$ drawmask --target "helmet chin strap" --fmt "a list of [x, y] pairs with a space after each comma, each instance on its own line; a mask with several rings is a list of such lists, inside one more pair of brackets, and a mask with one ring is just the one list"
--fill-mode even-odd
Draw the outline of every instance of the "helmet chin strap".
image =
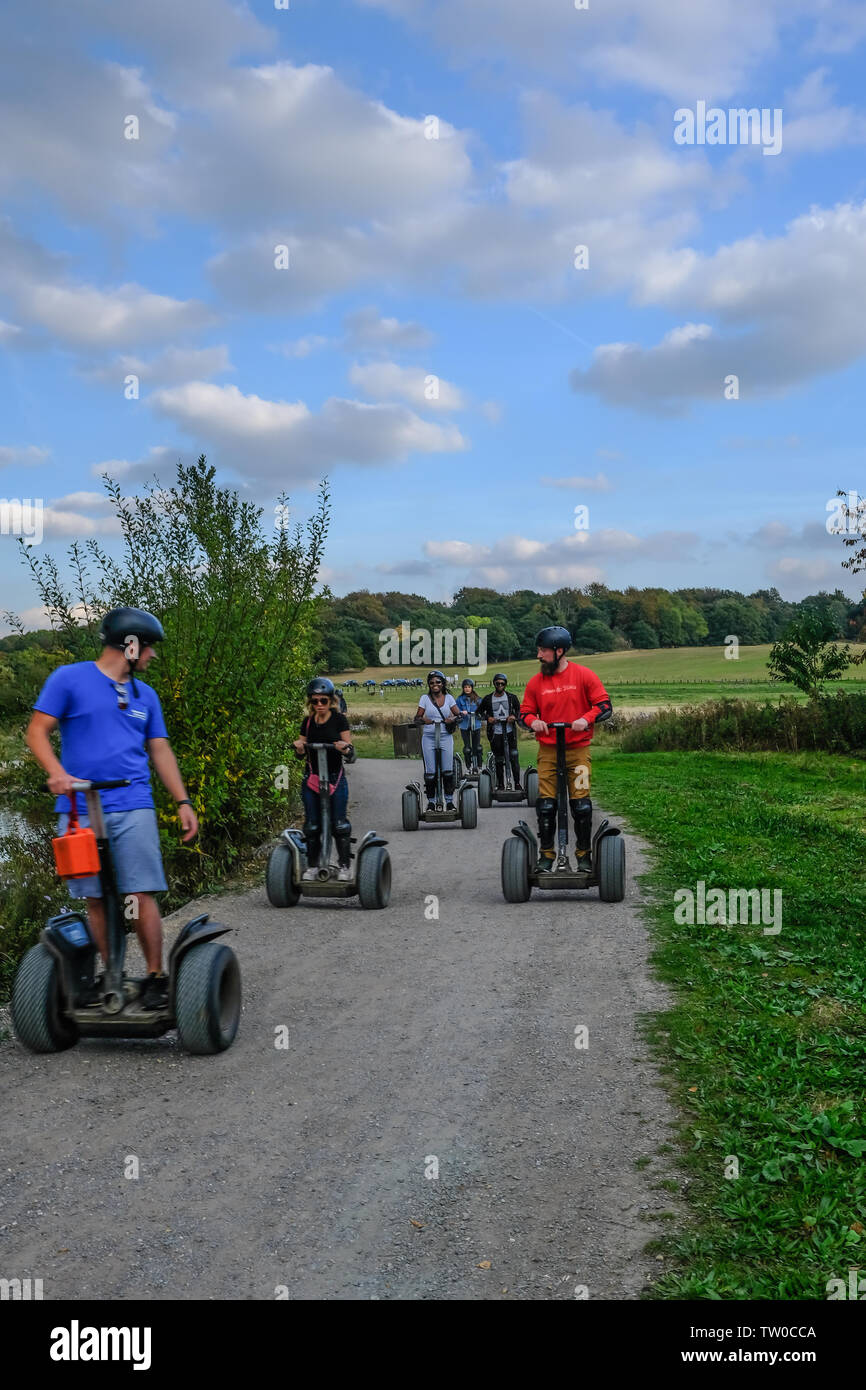
[[134, 674], [135, 667], [140, 655], [140, 642], [137, 634], [130, 634], [125, 637], [123, 645], [123, 651], [128, 663], [128, 669], [134, 697], [139, 699], [139, 693]]

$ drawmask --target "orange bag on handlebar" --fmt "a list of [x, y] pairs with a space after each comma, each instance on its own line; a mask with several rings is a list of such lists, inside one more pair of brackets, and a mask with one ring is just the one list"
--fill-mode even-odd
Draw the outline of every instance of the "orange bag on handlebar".
[[56, 868], [58, 876], [65, 878], [80, 878], [98, 875], [101, 868], [97, 843], [93, 830], [79, 825], [76, 807], [73, 803], [67, 830], [63, 835], [53, 838], [52, 842]]

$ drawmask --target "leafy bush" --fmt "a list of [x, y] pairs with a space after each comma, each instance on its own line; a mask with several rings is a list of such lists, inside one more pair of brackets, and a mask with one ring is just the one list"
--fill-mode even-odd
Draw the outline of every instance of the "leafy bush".
[[777, 704], [723, 699], [636, 717], [623, 726], [619, 738], [619, 746], [623, 751], [638, 752], [661, 750], [777, 750], [790, 751], [821, 750], [866, 755], [866, 694], [838, 692], [831, 696], [823, 696], [804, 705], [785, 698]]

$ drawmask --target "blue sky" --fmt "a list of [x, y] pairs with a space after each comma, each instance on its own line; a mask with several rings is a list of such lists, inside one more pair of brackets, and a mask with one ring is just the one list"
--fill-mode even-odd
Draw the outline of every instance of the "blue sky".
[[[43, 499], [43, 549], [61, 557], [72, 539], [95, 535], [110, 550], [119, 543], [98, 475], [107, 470], [133, 495], [154, 472], [169, 482], [175, 460], [206, 453], [221, 475], [271, 509], [284, 488], [303, 517], [321, 475], [329, 475], [335, 509], [323, 576], [335, 590], [400, 588], [444, 599], [465, 583], [552, 590], [563, 584], [776, 587], [790, 599], [837, 585], [854, 597], [863, 586], [841, 569], [842, 543], [825, 532], [826, 504], [838, 487], [865, 489], [860, 440], [866, 342], [866, 114], [862, 109], [866, 16], [863, 5], [799, 0], [607, 0], [580, 12], [563, 0], [313, 0], [234, 6], [222, 0], [82, 0], [74, 7], [56, 3], [3, 18], [0, 73], [0, 499]], [[757, 145], [677, 145], [674, 112], [707, 106], [782, 110], [782, 150], [772, 156]], [[1, 603], [35, 626], [45, 623], [11, 534], [0, 534]], [[589, 506], [589, 530], [574, 531], [575, 505]], [[289, 246], [289, 269], [274, 268], [275, 245]], [[123, 398], [127, 375], [139, 377], [139, 399]], [[739, 377], [739, 398], [725, 399], [726, 375]], [[573, 266], [576, 245], [588, 246], [588, 268]], [[128, 115], [138, 118], [138, 139], [123, 138]]]

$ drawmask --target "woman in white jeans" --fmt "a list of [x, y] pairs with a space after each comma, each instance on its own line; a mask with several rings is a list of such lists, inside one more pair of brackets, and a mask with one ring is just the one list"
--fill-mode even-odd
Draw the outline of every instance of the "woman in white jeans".
[[454, 721], [460, 719], [460, 711], [454, 698], [446, 689], [446, 678], [440, 670], [432, 670], [427, 677], [428, 693], [421, 697], [414, 721], [424, 724], [421, 740], [425, 771], [425, 789], [428, 800], [428, 810], [433, 809], [435, 793], [435, 723], [443, 724], [440, 744], [446, 809], [453, 809], [454, 776], [453, 771], [453, 735]]

